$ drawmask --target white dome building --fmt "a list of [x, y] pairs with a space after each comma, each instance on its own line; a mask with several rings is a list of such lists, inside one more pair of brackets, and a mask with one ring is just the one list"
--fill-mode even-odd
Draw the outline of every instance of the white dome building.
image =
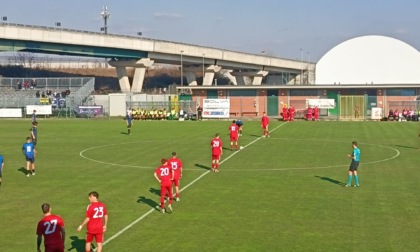
[[416, 49], [404, 42], [393, 38], [382, 36], [362, 36], [344, 42], [338, 45], [326, 53], [319, 61], [316, 66], [316, 79], [315, 84], [319, 85], [350, 84], [420, 84], [420, 52]]

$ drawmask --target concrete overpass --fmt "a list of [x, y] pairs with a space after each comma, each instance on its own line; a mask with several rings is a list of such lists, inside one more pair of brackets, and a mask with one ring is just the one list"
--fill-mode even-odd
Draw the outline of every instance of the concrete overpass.
[[[261, 85], [263, 77], [269, 74], [288, 73], [297, 78], [303, 79], [303, 74], [307, 73], [309, 69], [314, 69], [315, 65], [311, 63], [262, 55], [251, 54], [202, 46], [130, 36], [116, 35], [67, 29], [5, 23], [0, 23], [0, 51], [20, 51], [38, 53], [81, 56], [96, 57], [110, 59], [109, 64], [116, 68], [121, 90], [125, 92], [141, 92], [146, 69], [155, 63], [180, 65], [181, 74], [185, 75], [189, 86], [197, 86], [196, 72], [204, 73], [202, 86], [211, 86], [213, 82], [215, 73], [222, 69], [235, 80], [237, 85], [244, 85], [244, 77], [253, 78], [252, 85]], [[134, 82], [130, 85], [127, 73], [127, 67], [135, 67]], [[307, 83], [314, 83], [312, 79]]]

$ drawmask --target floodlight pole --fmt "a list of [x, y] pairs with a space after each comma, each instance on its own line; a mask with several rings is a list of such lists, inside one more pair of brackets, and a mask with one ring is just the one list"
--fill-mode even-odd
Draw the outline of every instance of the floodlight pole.
[[101, 15], [104, 21], [104, 25], [103, 29], [105, 34], [109, 33], [108, 32], [108, 27], [107, 23], [110, 16], [110, 14], [107, 9], [107, 6], [104, 6], [103, 8], [103, 12], [102, 10]]
[[181, 60], [181, 86], [183, 86], [183, 52], [185, 51], [181, 50], [180, 52]]

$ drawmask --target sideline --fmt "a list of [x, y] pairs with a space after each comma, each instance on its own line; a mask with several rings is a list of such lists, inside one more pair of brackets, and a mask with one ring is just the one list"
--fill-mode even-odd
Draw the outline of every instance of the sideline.
[[[156, 208], [152, 208], [147, 212], [134, 221], [118, 232], [109, 238], [104, 242], [103, 241], [103, 246], [104, 246], [114, 239], [118, 237], [133, 226], [145, 218], [149, 215], [154, 212], [156, 212]], [[188, 184], [181, 189], [180, 192], [184, 191], [186, 189], [192, 185], [211, 172], [210, 170], [209, 170], [204, 173]], [[220, 162], [220, 164], [222, 164], [241, 151], [236, 151]], [[259, 137], [256, 139], [244, 146], [245, 148], [253, 144], [261, 139], [263, 137]], [[278, 126], [269, 132], [272, 132], [276, 130], [285, 125], [287, 123], [283, 123]]]

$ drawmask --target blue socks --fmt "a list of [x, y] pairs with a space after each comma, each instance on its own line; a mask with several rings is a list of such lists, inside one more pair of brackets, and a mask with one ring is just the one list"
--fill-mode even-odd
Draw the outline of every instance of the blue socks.
[[355, 177], [355, 181], [357, 186], [359, 186], [359, 184], [358, 175], [353, 176]]
[[[352, 180], [352, 175], [349, 174], [348, 176], [348, 180], [347, 185], [349, 185], [350, 187]], [[357, 178], [357, 176], [354, 177]]]

